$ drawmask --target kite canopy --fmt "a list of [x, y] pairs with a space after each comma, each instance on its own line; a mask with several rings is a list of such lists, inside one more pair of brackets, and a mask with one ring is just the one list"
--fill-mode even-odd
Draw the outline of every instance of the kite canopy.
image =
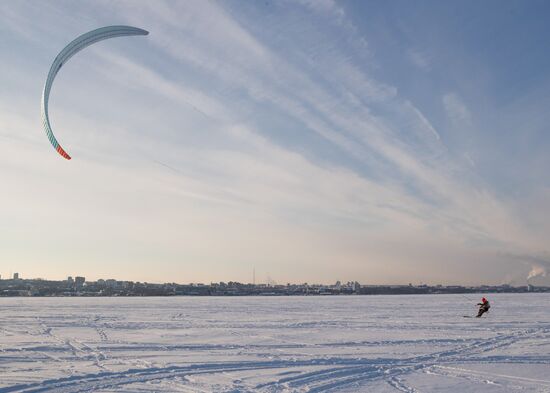
[[143, 35], [149, 34], [149, 32], [139, 28], [128, 26], [107, 26], [90, 31], [80, 36], [71, 42], [57, 55], [50, 68], [46, 82], [43, 90], [41, 106], [41, 110], [43, 125], [46, 133], [52, 145], [61, 156], [69, 160], [72, 159], [60, 145], [54, 135], [50, 124], [48, 112], [48, 104], [50, 92], [54, 80], [61, 67], [74, 55], [81, 50], [99, 41], [122, 36]]

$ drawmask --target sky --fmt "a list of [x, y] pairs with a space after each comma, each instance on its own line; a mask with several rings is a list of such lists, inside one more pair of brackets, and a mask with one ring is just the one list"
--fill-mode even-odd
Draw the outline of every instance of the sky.
[[[81, 274], [90, 280], [105, 278], [152, 282], [251, 282], [254, 269], [257, 282], [327, 283], [352, 280], [367, 284], [527, 284], [550, 284], [550, 244], [550, 130], [550, 55], [548, 48], [550, 5], [547, 1], [377, 1], [285, 0], [208, 2], [202, 1], [32, 1], [0, 2], [0, 274], [58, 279]], [[129, 25], [149, 30], [149, 36], [122, 37], [99, 42], [72, 57], [58, 74], [50, 96], [50, 118], [57, 140], [74, 159], [66, 161], [54, 151], [44, 133], [40, 116], [41, 92], [51, 63], [61, 49], [80, 34], [107, 25]]]

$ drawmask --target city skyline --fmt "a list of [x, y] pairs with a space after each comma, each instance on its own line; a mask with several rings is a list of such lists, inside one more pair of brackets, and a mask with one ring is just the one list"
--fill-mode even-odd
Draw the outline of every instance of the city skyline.
[[[167, 282], [249, 281], [255, 268], [258, 282], [268, 276], [275, 282], [329, 282], [350, 279], [373, 283], [405, 283], [522, 284], [528, 279], [549, 284], [550, 249], [546, 241], [550, 228], [550, 135], [547, 131], [550, 75], [550, 58], [543, 38], [549, 35], [550, 4], [543, 2], [377, 2], [285, 0], [260, 2], [141, 2], [0, 2], [0, 44], [3, 50], [0, 77], [0, 274], [28, 272], [50, 280], [73, 270], [86, 277], [126, 277], [134, 281]], [[149, 30], [149, 36], [107, 40], [76, 54], [58, 75], [50, 99], [50, 118], [57, 135], [74, 158], [68, 162], [57, 156], [44, 133], [40, 116], [40, 94], [50, 66], [57, 53], [76, 36], [99, 27], [124, 24]]]
[[399, 295], [489, 293], [550, 293], [550, 286], [539, 286], [529, 283], [525, 285], [515, 286], [506, 284], [496, 285], [480, 285], [476, 286], [460, 285], [396, 284], [374, 285], [355, 281], [328, 283], [263, 283], [239, 282], [230, 281], [226, 282], [192, 283], [173, 282], [157, 283], [110, 279], [89, 280], [81, 276], [72, 277], [62, 280], [27, 279], [19, 277], [15, 274], [13, 278], [0, 280], [0, 297], [68, 297], [81, 296], [88, 297], [183, 296], [284, 296], [351, 295]]

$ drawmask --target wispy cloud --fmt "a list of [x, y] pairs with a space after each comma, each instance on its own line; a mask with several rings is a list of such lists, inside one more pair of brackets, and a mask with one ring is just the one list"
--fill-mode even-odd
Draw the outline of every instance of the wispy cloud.
[[430, 58], [426, 54], [421, 51], [413, 49], [409, 49], [407, 53], [409, 58], [412, 63], [413, 64], [420, 69], [426, 71], [430, 71], [431, 67], [431, 63]]
[[448, 93], [443, 96], [443, 102], [447, 115], [452, 122], [457, 123], [463, 123], [467, 124], [471, 122], [471, 114], [468, 108], [457, 94], [453, 93]]

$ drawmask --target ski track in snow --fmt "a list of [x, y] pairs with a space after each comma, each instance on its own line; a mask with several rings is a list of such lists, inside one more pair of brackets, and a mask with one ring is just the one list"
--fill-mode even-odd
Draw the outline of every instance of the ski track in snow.
[[268, 298], [145, 298], [134, 299], [86, 298], [0, 299], [0, 392], [177, 392], [357, 392], [368, 391], [416, 393], [433, 391], [550, 392], [550, 311], [546, 309], [550, 296], [545, 294], [492, 295], [493, 307], [487, 318], [461, 318], [464, 313], [473, 313], [475, 308], [458, 295], [387, 296]]

